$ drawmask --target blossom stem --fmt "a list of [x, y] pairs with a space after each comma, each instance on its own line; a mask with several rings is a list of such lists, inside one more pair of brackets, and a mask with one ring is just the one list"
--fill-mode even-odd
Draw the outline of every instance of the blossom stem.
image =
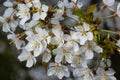
[[98, 63], [95, 69], [95, 72], [97, 70], [101, 62], [102, 58], [106, 59], [106, 52], [104, 52], [101, 54], [101, 58]]
[[116, 16], [113, 14], [108, 16], [106, 16], [102, 19], [110, 18]]
[[111, 33], [118, 34], [118, 32], [109, 30], [101, 30], [102, 32]]
[[35, 29], [35, 27], [36, 27], [41, 23], [39, 22], [31, 27], [33, 28], [31, 29]]
[[91, 68], [95, 66], [99, 60], [98, 66], [99, 64], [100, 63], [102, 58], [103, 58], [104, 54], [104, 52], [100, 54], [97, 60], [96, 60], [91, 64]]
[[103, 9], [102, 7], [97, 14], [96, 16], [98, 17], [102, 11]]
[[96, 15], [96, 18], [94, 19], [98, 18], [102, 11], [105, 7], [105, 5], [103, 5], [100, 9]]
[[53, 10], [58, 6], [58, 2], [59, 2], [58, 0], [54, 6], [53, 6], [52, 10]]

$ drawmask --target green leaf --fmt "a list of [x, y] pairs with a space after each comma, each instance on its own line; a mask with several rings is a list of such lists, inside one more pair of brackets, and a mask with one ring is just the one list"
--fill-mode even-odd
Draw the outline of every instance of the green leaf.
[[80, 9], [79, 8], [75, 8], [74, 10], [73, 8], [73, 14], [77, 15], [77, 17], [78, 15], [80, 19], [81, 18], [85, 20], [86, 20], [84, 12]]
[[90, 5], [87, 9], [87, 14], [92, 13], [93, 13], [93, 12], [95, 9], [97, 5], [98, 4], [92, 4], [94, 5]]

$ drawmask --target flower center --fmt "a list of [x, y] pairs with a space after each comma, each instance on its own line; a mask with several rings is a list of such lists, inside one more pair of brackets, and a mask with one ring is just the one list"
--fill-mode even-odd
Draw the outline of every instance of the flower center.
[[43, 35], [42, 36], [41, 34], [40, 39], [45, 40], [47, 37]]
[[104, 73], [101, 79], [102, 80], [107, 80], [107, 75]]
[[76, 41], [73, 39], [70, 40], [73, 45]]
[[38, 47], [40, 44], [41, 43], [35, 42], [34, 47], [34, 49]]
[[8, 17], [4, 20], [8, 23], [10, 22], [10, 18]]

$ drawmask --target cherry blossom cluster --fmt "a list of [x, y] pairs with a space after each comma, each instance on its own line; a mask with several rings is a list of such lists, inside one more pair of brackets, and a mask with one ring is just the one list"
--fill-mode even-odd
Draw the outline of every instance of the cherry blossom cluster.
[[[13, 44], [12, 43], [16, 46], [17, 50], [20, 50], [21, 52], [18, 58], [21, 61], [26, 61], [26, 67], [30, 67], [34, 66], [37, 62], [37, 59], [40, 58], [42, 63], [43, 62], [48, 64], [48, 70], [47, 72], [48, 76], [56, 76], [60, 79], [64, 78], [65, 77], [71, 77], [71, 74], [74, 78], [79, 76], [81, 80], [117, 80], [114, 76], [115, 72], [112, 68], [110, 68], [111, 64], [110, 59], [110, 55], [108, 55], [109, 49], [110, 46], [102, 46], [110, 43], [110, 35], [107, 35], [107, 38], [103, 40], [99, 39], [98, 39], [100, 35], [101, 38], [103, 33], [109, 33], [113, 31], [101, 30], [100, 30], [97, 24], [97, 18], [92, 20], [94, 22], [90, 22], [87, 18], [81, 15], [86, 14], [82, 12], [81, 13], [83, 4], [78, 0], [58, 0], [57, 4], [53, 6], [54, 5], [49, 5], [44, 2], [40, 0], [16, 0], [12, 2], [8, 0], [6, 1], [5, 1], [3, 5], [7, 7], [3, 15], [4, 16], [0, 16], [0, 21], [2, 24], [2, 31], [8, 33], [7, 38], [11, 40], [10, 44]], [[103, 0], [103, 4], [101, 8], [101, 12], [105, 8], [107, 8], [112, 11], [111, 6], [115, 5], [115, 0]], [[120, 52], [120, 40], [116, 40], [118, 41], [113, 41], [114, 45], [118, 52]], [[119, 4], [118, 2], [117, 9], [112, 16], [119, 16], [120, 18], [120, 2]], [[91, 23], [96, 22], [96, 25]], [[112, 32], [115, 33], [120, 34], [117, 32]], [[72, 19], [74, 23], [71, 22]], [[102, 41], [104, 42], [102, 45]]]

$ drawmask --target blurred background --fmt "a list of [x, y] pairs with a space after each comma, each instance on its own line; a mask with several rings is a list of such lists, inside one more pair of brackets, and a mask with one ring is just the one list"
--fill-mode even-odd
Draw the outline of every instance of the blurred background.
[[[46, 69], [41, 66], [41, 63], [38, 62], [36, 65], [31, 68], [26, 68], [25, 65], [26, 63], [24, 62], [20, 62], [17, 58], [17, 57], [20, 53], [21, 52], [17, 51], [14, 45], [10, 45], [9, 42], [11, 41], [7, 40], [7, 34], [3, 32], [2, 33], [2, 29], [0, 26], [0, 80], [59, 80], [55, 77], [48, 77], [46, 73]], [[120, 30], [120, 19], [116, 17], [117, 18], [113, 18], [107, 19], [103, 22], [102, 23], [100, 26], [101, 28], [115, 30]], [[112, 67], [116, 72], [115, 76], [117, 77], [117, 80], [120, 80], [120, 54], [114, 54], [116, 55], [112, 55], [111, 59], [112, 63]], [[97, 3], [98, 1], [100, 4], [102, 0], [80, 0], [82, 1], [84, 5], [83, 9], [86, 10], [87, 7], [91, 4]], [[0, 15], [1, 17], [4, 12], [5, 8], [3, 5], [2, 5], [5, 0], [0, 0]], [[105, 10], [102, 15], [104, 16], [105, 15], [110, 13], [109, 10]], [[47, 3], [54, 4], [55, 4], [57, 0], [49, 0], [50, 1]], [[70, 80], [75, 80], [73, 79], [67, 79]], [[45, 0], [45, 1], [49, 1], [47, 0]], [[98, 8], [99, 10], [99, 5]]]

